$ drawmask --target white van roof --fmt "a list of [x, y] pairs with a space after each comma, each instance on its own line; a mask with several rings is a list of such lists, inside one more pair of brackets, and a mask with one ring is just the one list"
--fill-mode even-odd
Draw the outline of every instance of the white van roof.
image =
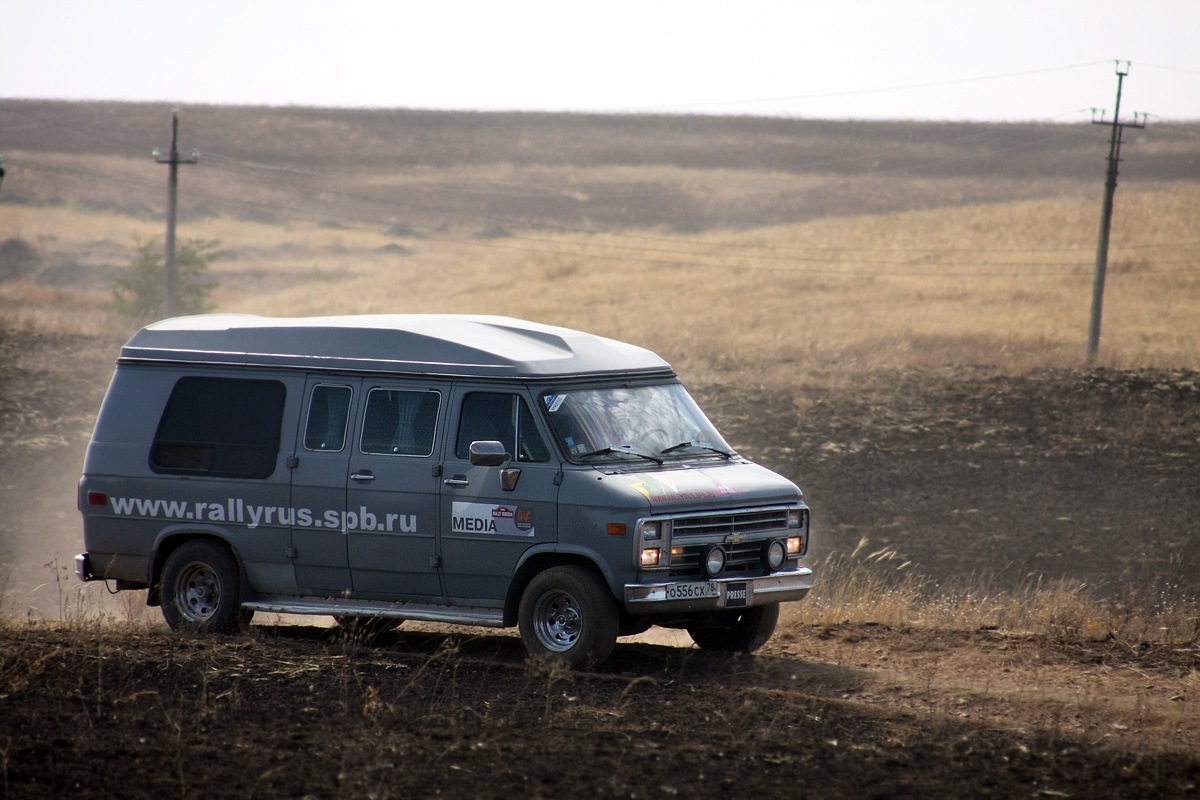
[[147, 361], [289, 367], [316, 370], [359, 371], [525, 379], [622, 374], [673, 374], [669, 364], [648, 349], [569, 329], [498, 316], [401, 314], [287, 318], [271, 318], [254, 315], [214, 314], [174, 318], [151, 324], [134, 335], [121, 350], [120, 362]]

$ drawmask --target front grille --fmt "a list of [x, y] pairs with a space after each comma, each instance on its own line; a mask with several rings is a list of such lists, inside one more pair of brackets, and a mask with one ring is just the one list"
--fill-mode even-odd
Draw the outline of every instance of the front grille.
[[[726, 554], [726, 567], [721, 576], [751, 576], [768, 574], [770, 571], [766, 565], [764, 555], [764, 540], [742, 542], [735, 545], [723, 544]], [[702, 559], [708, 545], [683, 545], [681, 554], [672, 554], [669, 571], [671, 577], [699, 576], [703, 574]]]
[[[765, 542], [788, 534], [788, 509], [784, 507], [735, 510], [677, 517], [671, 520], [672, 550], [669, 565], [669, 576], [674, 577], [702, 577], [704, 573], [702, 562], [705, 550], [713, 544], [721, 544], [726, 553], [726, 567], [721, 576], [750, 576], [770, 574], [764, 555]], [[733, 543], [726, 541], [731, 536], [746, 540]]]
[[672, 525], [674, 538], [703, 536], [721, 538], [735, 533], [745, 535], [787, 529], [787, 508], [773, 508], [771, 509], [755, 509], [679, 517], [674, 519]]

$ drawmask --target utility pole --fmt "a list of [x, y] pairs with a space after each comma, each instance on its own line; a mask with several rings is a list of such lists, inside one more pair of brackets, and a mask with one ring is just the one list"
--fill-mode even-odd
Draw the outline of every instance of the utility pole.
[[1113, 211], [1113, 201], [1116, 188], [1123, 132], [1126, 127], [1140, 129], [1145, 127], [1146, 115], [1135, 112], [1133, 122], [1120, 122], [1120, 108], [1123, 80], [1129, 71], [1130, 61], [1116, 61], [1116, 71], [1118, 82], [1115, 107], [1111, 123], [1104, 120], [1104, 112], [1093, 109], [1092, 124], [1111, 125], [1110, 146], [1102, 211], [1102, 217], [1097, 250], [1087, 353], [1088, 362], [1093, 363], [1098, 355], [1105, 279], [1107, 269], [1108, 249]]
[[169, 155], [165, 159], [157, 148], [152, 151], [157, 163], [169, 165], [167, 227], [166, 232], [163, 317], [170, 317], [174, 314], [175, 252], [175, 236], [178, 181], [178, 166], [198, 163], [199, 151], [194, 149], [190, 157], [180, 157], [177, 146], [178, 132], [178, 108], [173, 108], [172, 139]]

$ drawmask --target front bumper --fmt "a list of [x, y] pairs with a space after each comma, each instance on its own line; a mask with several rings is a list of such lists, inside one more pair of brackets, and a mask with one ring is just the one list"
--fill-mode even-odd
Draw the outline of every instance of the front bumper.
[[[722, 578], [709, 581], [699, 581], [626, 584], [624, 588], [625, 606], [630, 613], [638, 615], [716, 610], [766, 605], [786, 601], [801, 600], [812, 587], [812, 570], [806, 566], [794, 570], [749, 578]], [[715, 595], [679, 597], [691, 593], [700, 594], [711, 593], [710, 584], [715, 584]]]

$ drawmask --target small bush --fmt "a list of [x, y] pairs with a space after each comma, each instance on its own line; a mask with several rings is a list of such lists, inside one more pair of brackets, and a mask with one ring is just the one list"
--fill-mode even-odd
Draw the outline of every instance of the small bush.
[[40, 256], [36, 249], [24, 239], [12, 237], [0, 242], [0, 282], [19, 280], [26, 277], [36, 270], [40, 263]]
[[[127, 268], [117, 275], [113, 282], [112, 308], [121, 314], [140, 323], [145, 323], [164, 316], [164, 301], [165, 258], [160, 240], [155, 237], [144, 239], [135, 236], [136, 250]], [[219, 242], [215, 240], [188, 239], [180, 242], [175, 254], [174, 313], [181, 314], [201, 313], [210, 309], [208, 298], [215, 281], [207, 274], [210, 263], [221, 255]]]

